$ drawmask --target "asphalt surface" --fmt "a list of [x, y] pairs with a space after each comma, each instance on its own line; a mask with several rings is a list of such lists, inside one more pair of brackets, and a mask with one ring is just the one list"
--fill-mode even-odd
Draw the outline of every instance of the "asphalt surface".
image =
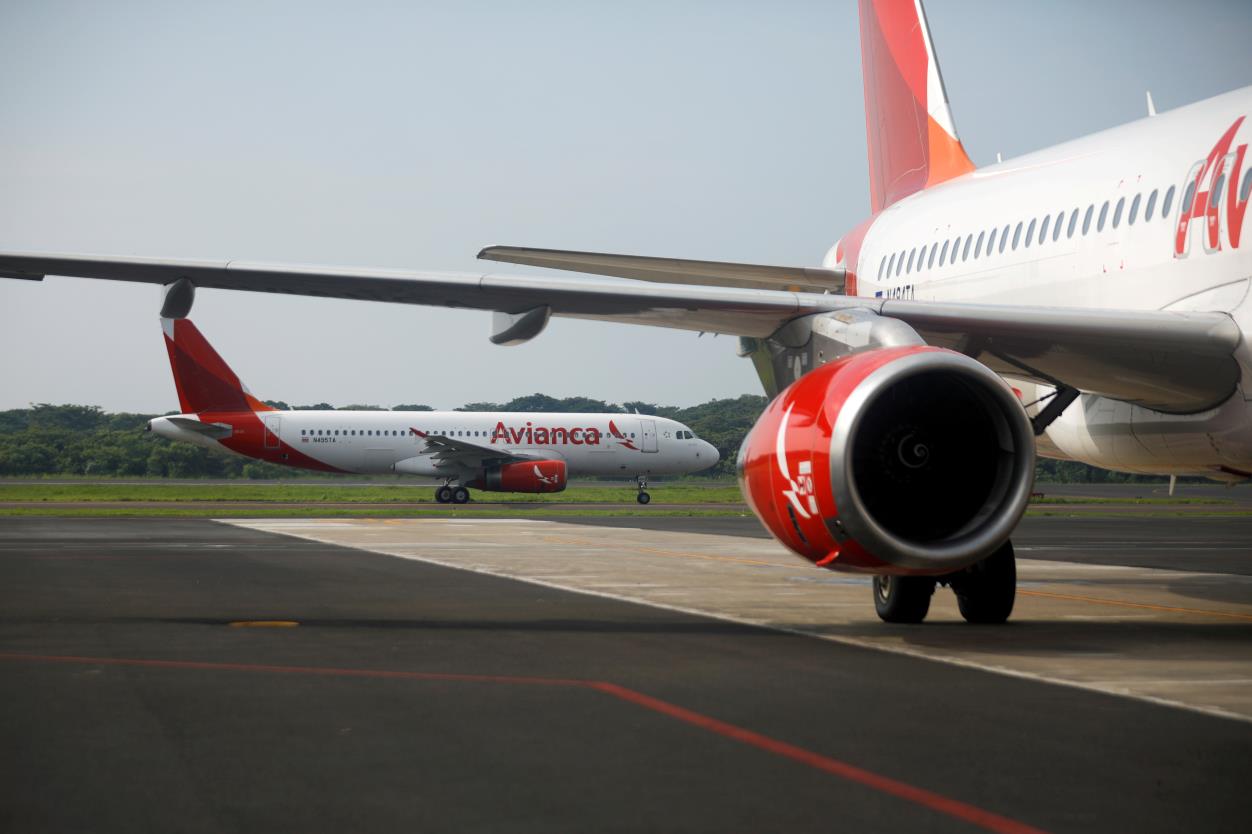
[[[1244, 831], [1252, 809], [1245, 773], [1252, 746], [1252, 724], [1091, 692], [786, 634], [198, 520], [148, 519], [2, 519], [0, 531], [0, 831], [555, 831], [845, 830], [850, 831]], [[1071, 519], [1039, 519], [1035, 540], [1079, 548]], [[1189, 519], [1180, 535], [1196, 543], [1249, 530]], [[1205, 557], [1220, 566], [1247, 557], [1223, 545]], [[655, 519], [648, 523], [725, 524], [736, 519]], [[231, 622], [298, 622], [294, 627], [234, 627]]]
[[[1252, 516], [1190, 518], [1171, 516], [1128, 517], [1028, 516], [1021, 521], [1012, 539], [1017, 557], [1185, 571], [1252, 575]], [[755, 517], [552, 517], [555, 522], [603, 527], [659, 529], [698, 533], [768, 538], [768, 534]]]

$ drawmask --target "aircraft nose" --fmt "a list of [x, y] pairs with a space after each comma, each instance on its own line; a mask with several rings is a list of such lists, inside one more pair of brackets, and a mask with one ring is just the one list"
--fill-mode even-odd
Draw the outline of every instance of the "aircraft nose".
[[717, 464], [720, 459], [720, 454], [716, 447], [706, 441], [701, 441], [702, 447], [700, 457], [702, 463], [707, 458], [709, 467]]

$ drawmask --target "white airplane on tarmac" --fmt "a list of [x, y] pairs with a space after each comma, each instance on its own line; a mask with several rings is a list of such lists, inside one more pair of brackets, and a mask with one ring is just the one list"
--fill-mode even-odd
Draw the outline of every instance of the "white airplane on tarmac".
[[680, 422], [661, 417], [632, 414], [313, 410], [279, 411], [254, 397], [188, 318], [161, 320], [182, 414], [151, 419], [146, 429], [169, 439], [227, 450], [251, 458], [294, 467], [327, 472], [367, 474], [394, 473], [442, 479], [434, 494], [440, 503], [467, 503], [470, 487], [495, 492], [549, 493], [564, 491], [569, 475], [628, 476], [638, 481], [637, 501], [648, 504], [647, 480], [650, 475], [678, 475], [703, 470], [718, 463], [719, 451]]
[[1244, 335], [1252, 328], [1252, 246], [1242, 246], [1252, 173], [1248, 152], [1252, 88], [1238, 90], [991, 166], [975, 167], [958, 138], [920, 0], [859, 0], [872, 215], [832, 246], [819, 269], [507, 247], [487, 247], [480, 258], [585, 273], [577, 277], [442, 273], [28, 253], [0, 254], [0, 270], [9, 277], [35, 279], [51, 274], [166, 284], [164, 316], [186, 316], [197, 286], [494, 310], [492, 342], [512, 345], [537, 336], [552, 315], [733, 334], [774, 400], [748, 436], [737, 461], [744, 497], [771, 533], [793, 551], [825, 568], [873, 575], [876, 611], [887, 622], [923, 620], [937, 584], [952, 587], [967, 621], [1003, 622], [1014, 607], [1016, 577], [1011, 538], [1031, 492], [1036, 453], [1128, 472], [1201, 475], [1237, 483], [1252, 478], [1252, 353]]

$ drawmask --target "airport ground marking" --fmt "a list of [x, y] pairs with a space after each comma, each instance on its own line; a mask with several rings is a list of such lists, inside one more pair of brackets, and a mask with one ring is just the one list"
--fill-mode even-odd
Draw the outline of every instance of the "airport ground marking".
[[[934, 654], [901, 645], [894, 645], [856, 636], [817, 632], [766, 620], [709, 609], [702, 609], [653, 599], [562, 583], [551, 579], [519, 575], [490, 567], [471, 565], [427, 555], [399, 552], [378, 544], [358, 544], [322, 537], [311, 531], [295, 532], [275, 526], [266, 519], [219, 519], [215, 522], [389, 557], [408, 560], [476, 574], [520, 582], [550, 589], [650, 607], [668, 611], [875, 651], [1038, 683], [1044, 683], [1111, 697], [1122, 697], [1159, 706], [1242, 723], [1252, 723], [1252, 715], [1216, 706], [1186, 702], [1119, 687], [1100, 685], [1075, 678], [1064, 678], [946, 654]], [[538, 518], [535, 523], [558, 523]]]
[[1252, 615], [1240, 613], [1172, 606], [1116, 600], [1104, 598], [1019, 589], [1018, 595], [1070, 601], [1075, 601], [1103, 605], [1143, 609], [1167, 613], [1174, 613], [1252, 621]]
[[501, 684], [558, 687], [595, 692], [737, 742], [930, 810], [995, 834], [1046, 834], [1043, 830], [993, 812], [849, 763], [713, 717], [611, 682], [587, 679], [327, 667], [64, 655], [0, 653], [0, 661], [132, 667], [178, 670], [257, 673], [436, 682]]

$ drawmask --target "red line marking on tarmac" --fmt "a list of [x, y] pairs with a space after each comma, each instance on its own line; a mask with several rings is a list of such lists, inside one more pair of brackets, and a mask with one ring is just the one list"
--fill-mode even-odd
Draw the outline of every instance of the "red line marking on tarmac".
[[0, 653], [0, 661], [57, 663], [209, 671], [225, 671], [422, 681], [510, 684], [516, 685], [564, 687], [594, 691], [709, 732], [926, 808], [996, 834], [1046, 834], [1042, 830], [969, 804], [856, 766], [754, 731], [744, 728], [613, 683], [595, 680], [358, 669], [145, 659]]

